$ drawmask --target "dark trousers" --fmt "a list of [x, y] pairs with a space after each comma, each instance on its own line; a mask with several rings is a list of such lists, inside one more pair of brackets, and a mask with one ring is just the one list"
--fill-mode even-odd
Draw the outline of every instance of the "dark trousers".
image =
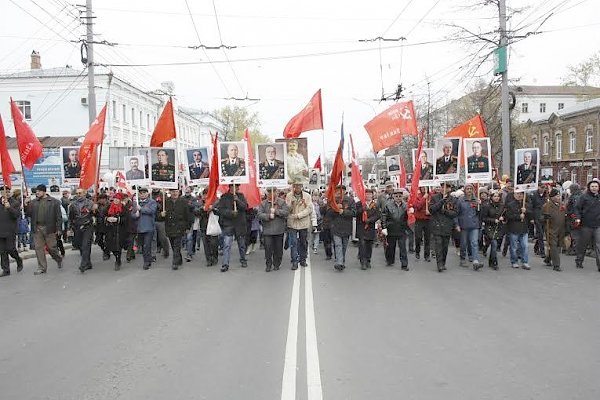
[[416, 254], [420, 254], [421, 245], [424, 241], [424, 251], [423, 255], [425, 259], [430, 257], [430, 241], [431, 237], [430, 224], [430, 220], [417, 220], [415, 224], [415, 250]]
[[549, 257], [546, 257], [546, 261], [551, 261], [553, 267], [560, 267], [560, 261], [561, 247], [562, 238], [554, 237], [550, 236], [548, 243], [549, 251]]
[[415, 246], [415, 235], [413, 231], [410, 227], [407, 227], [406, 230], [406, 236], [408, 240], [408, 247], [409, 251], [414, 252]]
[[308, 229], [301, 229], [299, 230], [288, 228], [288, 237], [292, 264], [299, 263], [303, 263], [307, 260], [308, 243], [307, 239], [308, 235]]
[[141, 244], [144, 263], [144, 265], [150, 265], [152, 262], [152, 244], [154, 233], [154, 231], [149, 231], [151, 232], [138, 233], [137, 237], [138, 239], [138, 243]]
[[388, 236], [387, 241], [388, 245], [385, 251], [386, 262], [389, 264], [393, 264], [395, 262], [396, 250], [396, 246], [400, 247], [399, 248], [399, 256], [402, 266], [408, 266], [407, 250], [406, 243], [407, 235], [405, 231], [398, 236]]
[[542, 221], [536, 219], [535, 224], [535, 241], [534, 250], [538, 253], [536, 254], [544, 255], [545, 251], [544, 242], [544, 225]]
[[324, 247], [326, 256], [327, 258], [331, 258], [333, 254], [332, 249], [332, 237], [331, 232], [329, 228], [325, 229], [323, 229], [321, 233], [321, 239], [323, 242]]
[[358, 257], [361, 263], [361, 264], [365, 262], [370, 262], [371, 261], [373, 245], [374, 240], [372, 239], [366, 239], [362, 238], [360, 239], [359, 240], [359, 244]]
[[0, 264], [3, 271], [10, 272], [9, 261], [9, 255], [16, 260], [21, 260], [15, 245], [15, 235], [11, 235], [8, 237], [0, 237]]
[[181, 251], [182, 247], [182, 237], [183, 236], [180, 235], [173, 237], [168, 237], [171, 246], [173, 259], [172, 260], [172, 265], [175, 266], [181, 266], [182, 264], [182, 255]]
[[445, 266], [448, 250], [450, 236], [441, 236], [434, 233], [433, 236], [433, 242], [437, 265], [440, 267]]
[[263, 235], [264, 240], [265, 262], [267, 267], [278, 267], [281, 265], [283, 253], [283, 233], [278, 235]]
[[91, 258], [90, 260], [93, 235], [93, 227], [90, 225], [82, 227], [76, 227], [74, 233], [74, 243], [77, 243], [79, 249], [81, 258], [80, 267], [86, 268], [87, 267], [91, 267]]
[[600, 228], [592, 228], [583, 226], [579, 229], [580, 231], [579, 239], [577, 245], [576, 265], [582, 265], [585, 257], [586, 251], [590, 242], [595, 245], [596, 261], [596, 265], [600, 271]]
[[211, 236], [206, 234], [206, 231], [201, 231], [203, 245], [206, 261], [210, 264], [214, 264], [217, 262], [218, 258], [219, 236]]

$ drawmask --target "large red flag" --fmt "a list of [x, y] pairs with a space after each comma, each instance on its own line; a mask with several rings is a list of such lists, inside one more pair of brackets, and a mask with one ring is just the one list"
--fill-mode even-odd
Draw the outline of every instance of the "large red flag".
[[[364, 183], [360, 169], [358, 165], [354, 148], [352, 135], [350, 133], [350, 140], [352, 157], [351, 178], [351, 182], [354, 192], [364, 206], [366, 206], [366, 197]], [[362, 221], [366, 221], [367, 213], [363, 206], [363, 209]]]
[[300, 136], [302, 132], [319, 129], [323, 129], [322, 105], [321, 96], [321, 89], [319, 89], [313, 96], [307, 105], [287, 123], [283, 133], [284, 138], [290, 139], [291, 138], [296, 138]]
[[2, 169], [2, 174], [4, 186], [10, 189], [12, 185], [11, 184], [10, 174], [16, 172], [8, 151], [5, 132], [1, 116], [0, 117], [0, 162]]
[[212, 156], [209, 177], [208, 193], [204, 205], [204, 210], [207, 211], [210, 206], [215, 202], [216, 198], [217, 189], [219, 185], [219, 174], [218, 151], [218, 134], [217, 131], [212, 139]]
[[[469, 120], [457, 126], [448, 132], [445, 136], [447, 138], [483, 138], [487, 136], [485, 125], [481, 117], [478, 113], [476, 116]], [[459, 154], [460, 165], [464, 165], [464, 161], [462, 151], [460, 155]]]
[[319, 154], [319, 156], [315, 163], [313, 167], [314, 169], [318, 169], [321, 170], [322, 166], [321, 161], [321, 157]]
[[403, 135], [417, 135], [416, 117], [413, 102], [411, 101], [397, 103], [375, 117], [364, 125], [371, 139], [374, 151], [378, 152], [394, 145], [400, 143]]
[[16, 104], [11, 97], [10, 101], [11, 103], [11, 113], [15, 129], [17, 144], [19, 151], [22, 164], [27, 168], [31, 169], [35, 163], [42, 155], [43, 151], [43, 147], [26, 121]]
[[260, 191], [257, 185], [256, 174], [256, 166], [254, 161], [254, 157], [252, 149], [252, 145], [248, 129], [246, 129], [244, 135], [243, 140], [246, 142], [248, 154], [247, 158], [247, 162], [249, 174], [249, 183], [240, 185], [239, 191], [243, 193], [248, 203], [248, 207], [251, 208], [257, 207], [261, 202], [261, 196]]
[[152, 135], [150, 143], [150, 147], [162, 147], [163, 143], [176, 138], [176, 131], [174, 117], [174, 113], [172, 101], [171, 97], [165, 106], [161, 115], [156, 125]]
[[407, 184], [406, 168], [405, 167], [404, 161], [402, 157], [400, 157], [399, 170], [400, 174], [399, 179], [399, 184], [401, 188], [406, 188]]
[[[413, 208], [418, 194], [421, 173], [422, 161], [422, 148], [423, 144], [424, 130], [419, 133], [419, 139], [417, 151], [417, 159], [415, 165], [408, 202], [408, 207], [409, 209]], [[408, 213], [408, 221], [409, 225], [414, 225], [416, 218], [413, 211]]]
[[84, 189], [88, 189], [95, 184], [98, 176], [98, 168], [97, 147], [104, 141], [104, 134], [106, 111], [106, 105], [105, 105], [90, 127], [80, 147], [79, 155], [79, 159], [81, 167], [80, 182], [79, 186]]
[[335, 211], [339, 213], [339, 208], [335, 199], [335, 194], [337, 186], [341, 184], [343, 173], [345, 167], [343, 157], [344, 139], [343, 122], [342, 124], [341, 133], [341, 137], [332, 168], [331, 174], [328, 186], [326, 192], [326, 198], [330, 207]]

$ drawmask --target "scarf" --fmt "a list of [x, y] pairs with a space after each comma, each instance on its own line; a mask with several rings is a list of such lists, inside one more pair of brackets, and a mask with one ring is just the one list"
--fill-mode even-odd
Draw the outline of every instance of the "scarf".
[[116, 203], [113, 202], [112, 201], [107, 214], [110, 218], [112, 216], [116, 216], [121, 213], [122, 213], [123, 209], [123, 207], [121, 203], [116, 204]]

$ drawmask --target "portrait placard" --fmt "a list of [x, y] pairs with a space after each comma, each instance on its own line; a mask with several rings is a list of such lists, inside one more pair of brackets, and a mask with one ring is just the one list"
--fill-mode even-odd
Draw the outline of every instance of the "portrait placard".
[[129, 185], [143, 185], [148, 184], [149, 180], [146, 174], [148, 170], [146, 160], [146, 155], [138, 155], [134, 156], [124, 156], [125, 173], [125, 177]]
[[287, 158], [286, 143], [278, 142], [280, 143], [265, 143], [256, 145], [256, 157], [255, 157], [257, 176], [257, 185], [260, 187], [285, 187], [288, 183], [286, 176], [287, 162]]
[[219, 167], [219, 184], [244, 184], [249, 182], [249, 170], [246, 159], [247, 155], [247, 147], [245, 141], [240, 141], [236, 142], [219, 142], [219, 149], [218, 159]]
[[187, 149], [185, 151], [186, 160], [185, 163], [185, 175], [190, 186], [205, 185], [209, 183], [210, 166], [209, 147], [199, 147], [201, 148]]
[[309, 176], [308, 157], [308, 144], [306, 138], [296, 138], [292, 139], [276, 139], [276, 143], [280, 143], [285, 142], [287, 145], [286, 168], [288, 184], [289, 182], [291, 184], [295, 182], [306, 184], [308, 183]]
[[461, 149], [461, 138], [443, 138], [435, 140], [434, 154], [435, 158], [434, 171], [434, 179], [436, 183], [440, 182], [455, 181], [459, 180], [460, 169], [459, 156]]
[[554, 182], [553, 173], [553, 168], [551, 167], [541, 167], [541, 178], [540, 176], [541, 183], [545, 184]]
[[[434, 176], [434, 167], [432, 161], [434, 158], [434, 148], [422, 148], [421, 163], [421, 170], [419, 184], [420, 187], [431, 186], [435, 185]], [[418, 149], [414, 148], [412, 151], [412, 158], [413, 172], [416, 167], [417, 157], [417, 153]]]
[[178, 189], [178, 168], [176, 168], [177, 162], [175, 149], [171, 148], [151, 148], [150, 151], [150, 175], [150, 186], [158, 188], [169, 189]]
[[69, 185], [78, 185], [80, 181], [81, 171], [81, 165], [79, 159], [79, 147], [69, 146], [71, 147], [61, 147], [60, 152], [62, 159], [62, 166], [61, 170], [62, 178], [63, 183]]
[[389, 156], [386, 156], [386, 165], [389, 176], [395, 176], [400, 175], [400, 166], [399, 162], [400, 156], [398, 155], [393, 155]]
[[536, 189], [538, 185], [539, 173], [539, 165], [540, 161], [539, 156], [539, 148], [526, 148], [524, 149], [515, 149], [515, 165], [514, 169], [515, 185], [515, 190], [520, 191], [526, 191]]
[[491, 153], [491, 143], [489, 138], [465, 138], [463, 141], [463, 146], [465, 165], [465, 179], [466, 183], [489, 183], [492, 179], [492, 172], [490, 155]]

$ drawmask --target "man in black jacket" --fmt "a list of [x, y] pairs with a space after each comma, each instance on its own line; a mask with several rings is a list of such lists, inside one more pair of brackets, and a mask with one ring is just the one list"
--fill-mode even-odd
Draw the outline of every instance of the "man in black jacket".
[[183, 235], [187, 235], [193, 221], [187, 201], [179, 196], [180, 194], [179, 189], [170, 189], [170, 198], [166, 198], [165, 211], [161, 211], [161, 215], [165, 220], [165, 232], [170, 242], [173, 255], [172, 264], [172, 269], [177, 270], [182, 264], [182, 256], [181, 252]]
[[356, 234], [359, 240], [359, 248], [358, 255], [361, 265], [361, 269], [364, 270], [371, 268], [371, 260], [373, 243], [376, 237], [376, 229], [375, 227], [376, 221], [380, 219], [380, 213], [374, 198], [374, 193], [372, 189], [365, 189], [365, 206], [360, 202], [357, 203], [357, 213]]
[[506, 230], [510, 243], [510, 254], [511, 264], [513, 268], [519, 268], [518, 262], [520, 257], [522, 263], [520, 267], [526, 270], [531, 270], [528, 261], [528, 226], [533, 218], [533, 214], [531, 200], [525, 197], [525, 193], [521, 191], [518, 192], [514, 191], [514, 200], [509, 201], [505, 204], [507, 225]]
[[400, 258], [402, 270], [409, 271], [406, 244], [408, 226], [407, 217], [407, 206], [402, 200], [402, 193], [399, 189], [393, 191], [392, 201], [388, 201], [383, 208], [381, 222], [382, 220], [382, 232], [387, 238], [387, 247], [385, 250], [385, 254], [387, 266], [391, 266], [395, 263], [396, 245], [400, 247]]
[[31, 230], [33, 233], [35, 250], [38, 263], [38, 269], [33, 273], [36, 275], [42, 274], [47, 272], [47, 263], [45, 253], [46, 246], [50, 255], [58, 264], [58, 268], [62, 268], [62, 258], [59, 253], [57, 247], [57, 235], [62, 235], [62, 214], [60, 209], [61, 204], [58, 200], [51, 197], [46, 193], [46, 185], [40, 184], [36, 189], [36, 199], [30, 202], [28, 198], [26, 200], [26, 213], [31, 219]]
[[206, 261], [206, 266], [209, 267], [216, 265], [218, 261], [218, 246], [219, 236], [207, 235], [207, 229], [210, 212], [212, 209], [212, 205], [204, 209], [205, 200], [209, 190], [206, 187], [202, 192], [202, 197], [198, 202], [199, 232], [199, 234], [202, 240]]
[[588, 183], [586, 192], [582, 194], [577, 203], [575, 209], [575, 213], [576, 217], [575, 221], [576, 225], [581, 227], [579, 240], [577, 245], [576, 268], [583, 268], [583, 262], [588, 244], [592, 239], [595, 244], [596, 264], [600, 272], [600, 182], [597, 180], [593, 180]]
[[0, 277], [2, 277], [10, 275], [9, 259], [9, 255], [16, 260], [18, 273], [23, 269], [23, 262], [16, 249], [15, 242], [17, 222], [20, 212], [19, 208], [20, 204], [16, 199], [13, 203], [7, 198], [2, 196], [1, 200], [0, 211], [0, 262], [2, 270]]
[[458, 210], [455, 199], [444, 189], [441, 193], [437, 193], [432, 197], [429, 208], [431, 214], [430, 225], [438, 272], [446, 271], [446, 261], [449, 243], [454, 227], [454, 219], [458, 214]]
[[74, 234], [73, 239], [73, 243], [80, 249], [81, 260], [79, 269], [82, 273], [92, 268], [91, 259], [90, 260], [93, 235], [93, 217], [99, 206], [86, 197], [86, 191], [79, 187], [76, 192], [76, 198], [69, 208], [69, 221]]
[[337, 211], [333, 206], [328, 209], [327, 213], [331, 220], [330, 225], [331, 233], [333, 237], [335, 261], [334, 268], [339, 271], [345, 270], [345, 257], [350, 236], [352, 233], [352, 223], [353, 219], [356, 215], [356, 210], [354, 201], [348, 194], [344, 195], [346, 190], [345, 186], [337, 186], [335, 197]]
[[229, 267], [231, 249], [234, 239], [237, 241], [241, 265], [243, 269], [247, 267], [247, 261], [245, 257], [246, 247], [245, 243], [246, 227], [246, 210], [248, 205], [244, 195], [237, 191], [239, 185], [230, 184], [229, 187], [229, 192], [223, 194], [215, 206], [213, 206], [213, 212], [220, 217], [220, 221], [223, 237], [223, 263], [221, 269], [222, 273], [228, 271]]
[[533, 212], [535, 231], [535, 240], [534, 251], [536, 255], [545, 256], [544, 237], [544, 225], [542, 213], [542, 209], [548, 199], [548, 194], [547, 185], [540, 183], [538, 186], [538, 191], [531, 194], [531, 201]]

